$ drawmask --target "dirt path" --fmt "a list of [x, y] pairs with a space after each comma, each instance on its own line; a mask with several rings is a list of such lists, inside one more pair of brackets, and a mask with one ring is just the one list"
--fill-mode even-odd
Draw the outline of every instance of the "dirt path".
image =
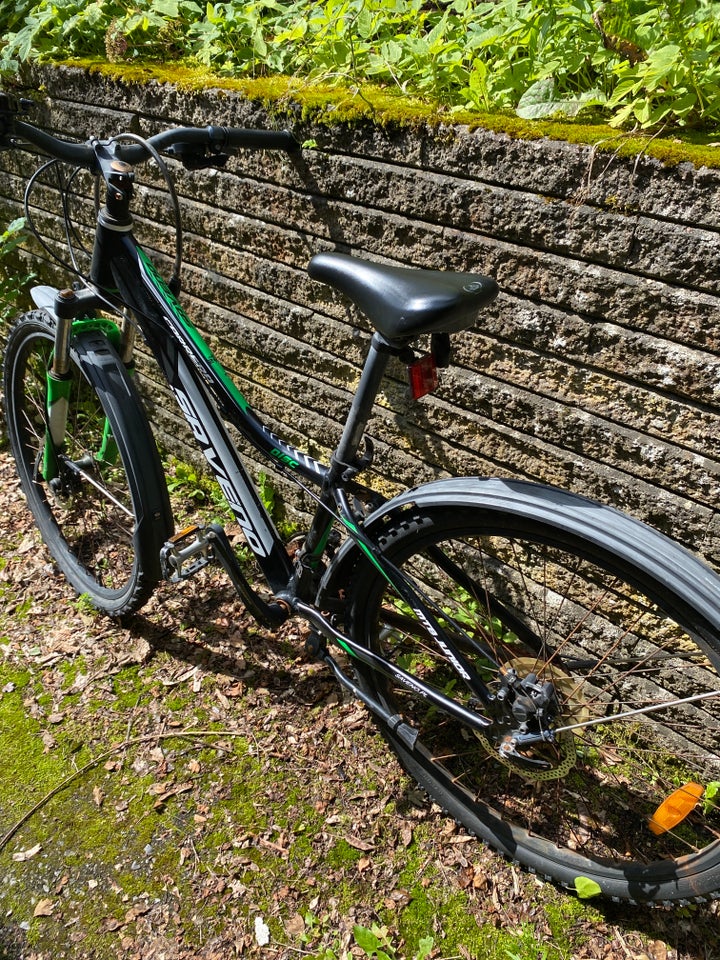
[[322, 668], [306, 660], [299, 626], [291, 623], [274, 637], [257, 630], [218, 574], [206, 574], [176, 590], [164, 585], [142, 615], [122, 626], [91, 613], [58, 576], [33, 531], [17, 489], [7, 451], [1, 451], [0, 467], [0, 839], [0, 960], [112, 958], [222, 960], [242, 955], [272, 958], [368, 956], [382, 951], [393, 960], [418, 956], [542, 960], [581, 958], [680, 960], [719, 958], [717, 905], [665, 912], [581, 902], [515, 869], [468, 838], [414, 790], [376, 735], [363, 709], [344, 699]]

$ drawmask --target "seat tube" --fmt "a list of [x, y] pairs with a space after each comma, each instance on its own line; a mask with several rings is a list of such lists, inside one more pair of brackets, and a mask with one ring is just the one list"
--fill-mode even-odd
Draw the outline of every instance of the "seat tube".
[[332, 459], [331, 471], [332, 479], [336, 479], [345, 467], [353, 462], [372, 412], [372, 408], [385, 372], [390, 356], [394, 351], [379, 334], [375, 333], [372, 338], [370, 348], [339, 444]]

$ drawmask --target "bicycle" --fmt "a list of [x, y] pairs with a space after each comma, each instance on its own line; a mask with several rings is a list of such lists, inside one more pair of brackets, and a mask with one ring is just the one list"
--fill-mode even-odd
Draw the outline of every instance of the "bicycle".
[[[299, 150], [290, 132], [213, 127], [169, 129], [143, 140], [134, 133], [80, 144], [61, 140], [20, 118], [25, 105], [5, 94], [0, 99], [0, 148], [33, 147], [49, 158], [41, 169], [56, 172], [71, 255], [73, 234], [66, 197], [78, 170], [91, 171], [106, 195], [98, 206], [89, 276], [73, 268], [74, 283], [64, 290], [41, 285], [32, 291], [36, 309], [21, 316], [9, 334], [3, 363], [7, 430], [25, 496], [45, 543], [68, 581], [101, 611], [116, 617], [139, 610], [161, 578], [176, 583], [218, 562], [253, 617], [270, 628], [298, 616], [311, 626], [307, 652], [325, 663], [342, 686], [365, 704], [400, 763], [442, 808], [470, 833], [529, 870], [580, 893], [650, 903], [716, 899], [720, 885], [720, 723], [712, 709], [720, 691], [720, 582], [711, 570], [661, 534], [611, 508], [559, 489], [516, 480], [470, 477], [433, 481], [385, 501], [360, 481], [375, 452], [365, 428], [390, 358], [406, 363], [415, 397], [435, 389], [438, 367], [449, 363], [451, 337], [469, 328], [498, 292], [496, 283], [481, 274], [430, 271], [367, 261], [335, 251], [311, 258], [309, 275], [343, 293], [364, 313], [374, 331], [338, 447], [323, 464], [268, 430], [191, 322], [178, 300], [182, 253], [178, 203], [164, 154], [194, 170], [223, 165], [232, 150]], [[139, 332], [155, 358], [242, 531], [266, 583], [265, 592], [247, 577], [221, 524], [195, 525], [175, 534], [164, 472], [133, 375], [134, 345]], [[135, 166], [152, 157], [167, 182], [178, 225], [175, 272], [167, 283], [134, 237], [131, 207]], [[231, 439], [227, 424], [238, 430], [271, 465], [313, 497], [314, 513], [298, 549], [286, 548]], [[26, 185], [26, 213], [31, 223], [30, 198], [37, 172]]]

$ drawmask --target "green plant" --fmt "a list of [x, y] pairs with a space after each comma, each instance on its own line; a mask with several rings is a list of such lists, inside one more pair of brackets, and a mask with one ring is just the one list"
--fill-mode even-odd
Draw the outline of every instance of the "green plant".
[[720, 792], [720, 781], [712, 781], [706, 785], [703, 801], [703, 811], [706, 815], [711, 809], [711, 808], [718, 805], [718, 795]]
[[258, 489], [262, 503], [270, 515], [273, 516], [277, 508], [277, 496], [275, 488], [271, 480], [263, 471], [258, 473]]
[[23, 218], [12, 221], [0, 236], [0, 327], [2, 327], [19, 308], [23, 287], [32, 280], [33, 274], [23, 270], [16, 254], [17, 249], [26, 240], [25, 223]]
[[512, 948], [504, 947], [504, 954], [508, 960], [564, 960], [566, 953], [553, 944], [552, 945], [539, 941], [535, 932], [530, 925], [524, 924], [520, 933], [513, 937], [514, 942]]
[[6, 35], [0, 66], [35, 59], [101, 56], [120, 62], [173, 58], [202, 64], [220, 75], [237, 76], [282, 74], [361, 90], [367, 81], [434, 102], [441, 110], [515, 111], [529, 119], [596, 111], [616, 125], [651, 127], [661, 124], [717, 126], [720, 121], [720, 0], [523, 0], [425, 2], [421, 0], [325, 0], [200, 2], [196, 0], [139, 0], [130, 7], [121, 0], [17, 0], [15, 8], [0, 14], [0, 33]]
[[[390, 938], [388, 928], [374, 923], [370, 928], [360, 925], [354, 925], [353, 934], [356, 943], [364, 952], [368, 958], [377, 958], [377, 960], [397, 960], [398, 955]], [[434, 946], [434, 940], [431, 936], [420, 939], [414, 960], [425, 960], [430, 954]]]
[[170, 472], [167, 482], [168, 490], [196, 503], [206, 503], [211, 494], [208, 478], [198, 471], [190, 464], [174, 459], [170, 460]]

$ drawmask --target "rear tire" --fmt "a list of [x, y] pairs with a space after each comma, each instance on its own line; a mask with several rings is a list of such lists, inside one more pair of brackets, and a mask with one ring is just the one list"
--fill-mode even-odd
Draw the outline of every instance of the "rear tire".
[[[55, 324], [46, 313], [38, 311], [21, 316], [8, 338], [4, 366], [4, 390], [8, 434], [21, 485], [40, 532], [58, 566], [78, 593], [87, 596], [95, 607], [113, 617], [131, 613], [146, 603], [160, 576], [160, 549], [172, 530], [172, 517], [162, 467], [139, 395], [120, 358], [101, 331], [86, 330], [73, 339], [70, 350], [71, 382], [65, 443], [58, 455], [58, 475], [47, 482], [41, 473], [45, 446], [47, 375], [54, 347]], [[101, 459], [107, 422], [118, 451]]]
[[[526, 868], [581, 893], [647, 902], [702, 899], [720, 888], [720, 807], [720, 775], [718, 698], [679, 706], [672, 702], [698, 694], [720, 692], [720, 582], [711, 571], [661, 535], [611, 509], [571, 495], [526, 484], [478, 481], [474, 496], [464, 480], [465, 500], [452, 502], [452, 480], [444, 505], [438, 491], [430, 504], [419, 502], [391, 514], [378, 538], [386, 557], [424, 587], [443, 626], [496, 696], [510, 667], [523, 679], [532, 674], [554, 689], [544, 718], [526, 714], [525, 730], [574, 728], [555, 735], [554, 742], [527, 747], [514, 759], [499, 749], [521, 730], [521, 720], [508, 706], [496, 727], [482, 734], [440, 712], [404, 686], [355, 661], [361, 687], [418, 733], [414, 746], [381, 721], [380, 729], [406, 769], [437, 803], [469, 831]], [[429, 633], [376, 568], [360, 558], [353, 575], [348, 630], [357, 641], [473, 711], [488, 714], [431, 639]], [[664, 800], [693, 781], [702, 787], [703, 797], [679, 823], [656, 835], [648, 825]], [[659, 710], [617, 720], [618, 714], [662, 704]], [[471, 643], [482, 644], [491, 656], [483, 656]]]

